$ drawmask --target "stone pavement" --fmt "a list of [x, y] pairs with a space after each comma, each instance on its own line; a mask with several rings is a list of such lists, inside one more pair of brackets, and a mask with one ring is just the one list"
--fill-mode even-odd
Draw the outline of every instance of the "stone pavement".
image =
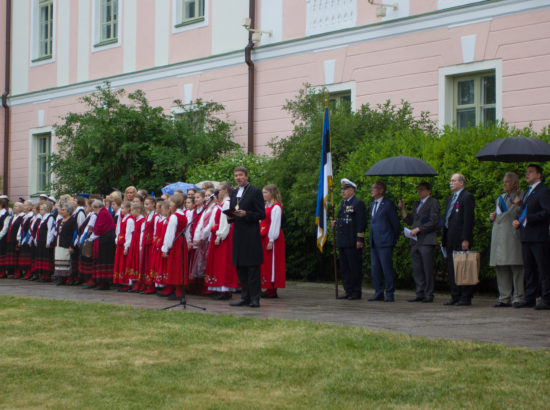
[[[534, 349], [550, 348], [550, 311], [536, 311], [532, 309], [493, 308], [496, 297], [476, 296], [471, 307], [442, 306], [448, 298], [448, 294], [437, 294], [434, 304], [410, 303], [406, 300], [415, 296], [412, 291], [396, 291], [396, 303], [340, 300], [334, 299], [334, 287], [326, 284], [287, 282], [287, 288], [279, 291], [279, 299], [262, 299], [260, 309], [245, 307], [230, 307], [227, 301], [215, 301], [207, 297], [189, 295], [186, 302], [207, 308], [205, 314], [227, 314], [255, 318], [273, 318], [306, 320], [350, 326], [360, 326], [370, 329], [397, 332], [413, 336], [497, 343]], [[86, 290], [79, 287], [56, 286], [50, 283], [43, 284], [21, 280], [1, 279], [0, 284], [0, 295], [24, 296], [79, 301], [129, 305], [140, 308], [161, 309], [174, 303], [153, 295], [143, 295], [110, 291], [100, 291]], [[204, 312], [188, 306], [187, 312]], [[364, 289], [364, 295], [372, 295], [372, 289]], [[234, 301], [240, 295], [234, 295]], [[184, 307], [176, 307], [178, 311]]]

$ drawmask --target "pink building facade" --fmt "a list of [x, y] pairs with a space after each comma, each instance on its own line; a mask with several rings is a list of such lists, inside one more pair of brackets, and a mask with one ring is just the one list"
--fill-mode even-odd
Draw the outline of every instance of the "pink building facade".
[[[268, 153], [267, 143], [274, 138], [283, 138], [292, 132], [292, 123], [282, 106], [307, 83], [314, 87], [324, 87], [337, 98], [349, 99], [353, 109], [362, 105], [408, 100], [417, 113], [428, 110], [439, 125], [477, 123], [502, 119], [519, 128], [530, 124], [537, 130], [550, 124], [550, 0], [393, 0], [385, 7], [363, 0], [255, 0], [254, 26], [264, 32], [252, 51], [255, 68], [254, 128], [253, 145], [248, 147], [248, 70], [243, 53], [249, 37], [242, 20], [249, 15], [251, 0], [0, 0], [0, 33], [6, 33], [6, 24], [10, 24], [9, 68], [2, 64], [0, 75], [8, 79], [1, 116], [0, 159], [5, 192], [12, 198], [33, 196], [43, 191], [49, 177], [45, 164], [46, 155], [55, 149], [56, 141], [52, 126], [68, 112], [83, 109], [78, 100], [108, 79], [115, 88], [144, 90], [150, 102], [174, 113], [176, 98], [188, 103], [198, 98], [223, 103], [230, 119], [236, 122], [234, 139], [246, 149], [258, 153]], [[5, 42], [0, 41], [0, 54], [6, 56]], [[9, 128], [4, 126], [9, 114]]]

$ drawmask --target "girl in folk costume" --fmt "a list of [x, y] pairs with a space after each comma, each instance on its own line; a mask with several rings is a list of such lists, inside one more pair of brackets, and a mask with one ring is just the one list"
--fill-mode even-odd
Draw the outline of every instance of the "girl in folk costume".
[[98, 215], [92, 211], [91, 203], [87, 200], [85, 211], [87, 215], [83, 222], [80, 226], [78, 232], [79, 264], [79, 272], [81, 275], [81, 280], [84, 284], [84, 287], [88, 289], [93, 288], [96, 286], [93, 280], [94, 270], [93, 258], [92, 257], [93, 244], [88, 241], [91, 235]]
[[160, 216], [157, 221], [157, 224], [155, 228], [154, 257], [153, 263], [155, 275], [155, 285], [160, 288], [166, 288], [161, 291], [157, 292], [157, 296], [165, 297], [170, 295], [174, 292], [174, 288], [170, 286], [165, 286], [163, 280], [167, 271], [167, 258], [163, 257], [162, 249], [170, 215], [170, 205], [168, 201], [162, 201], [160, 204]]
[[121, 292], [130, 290], [130, 281], [126, 273], [126, 265], [127, 257], [132, 236], [134, 229], [134, 219], [131, 214], [131, 202], [124, 202], [122, 205], [121, 211], [120, 223], [116, 228], [116, 247], [113, 284], [122, 285], [119, 289]]
[[25, 273], [24, 279], [28, 280], [32, 277], [31, 270], [30, 271], [32, 261], [31, 252], [31, 225], [34, 219], [33, 206], [32, 201], [25, 201], [23, 204], [23, 211], [25, 214], [17, 235], [17, 240], [20, 248], [19, 257], [19, 266], [22, 274]]
[[199, 283], [199, 279], [193, 277], [192, 273], [192, 268], [195, 258], [196, 251], [193, 240], [199, 221], [205, 209], [204, 205], [205, 193], [201, 191], [193, 193], [194, 203], [194, 209], [193, 209], [190, 217], [188, 216], [189, 225], [190, 225], [186, 232], [186, 239], [188, 247], [188, 258], [189, 284], [188, 288], [190, 292], [199, 294], [201, 286]]
[[143, 214], [143, 206], [141, 202], [133, 202], [131, 206], [131, 215], [134, 220], [134, 229], [131, 238], [126, 263], [126, 275], [129, 279], [131, 286], [132, 284], [131, 292], [139, 292], [140, 288], [140, 239], [142, 231], [142, 227], [145, 221]]
[[208, 189], [203, 191], [205, 197], [204, 210], [201, 215], [198, 223], [193, 235], [194, 258], [191, 262], [190, 272], [189, 277], [197, 280], [196, 284], [197, 286], [196, 291], [201, 294], [213, 292], [206, 290], [206, 285], [204, 280], [205, 276], [206, 266], [208, 251], [210, 235], [211, 218], [214, 214], [214, 210], [216, 206], [216, 201], [213, 189]]
[[93, 280], [96, 285], [95, 290], [108, 290], [113, 277], [115, 250], [115, 227], [113, 219], [108, 210], [104, 207], [103, 202], [99, 200], [95, 200], [92, 204], [93, 211], [98, 215], [91, 235], [89, 240], [93, 242], [93, 249], [94, 271]]
[[161, 279], [162, 282], [168, 290], [164, 291], [168, 293], [172, 288], [175, 292], [168, 297], [171, 300], [177, 300], [182, 298], [184, 285], [188, 283], [188, 272], [186, 267], [187, 251], [187, 247], [184, 234], [188, 221], [182, 208], [185, 198], [185, 194], [181, 194], [175, 193], [169, 201], [171, 214], [168, 220], [165, 236], [161, 250], [163, 258], [166, 258], [166, 270]]
[[36, 236], [34, 240], [35, 249], [31, 269], [32, 273], [39, 276], [38, 282], [49, 282], [53, 273], [54, 267], [54, 240], [55, 242], [54, 229], [55, 225], [54, 218], [51, 212], [53, 205], [51, 202], [44, 202], [40, 207], [40, 222], [37, 228]]
[[55, 257], [55, 266], [56, 286], [68, 284], [67, 279], [71, 274], [71, 262], [70, 257], [73, 250], [73, 244], [77, 229], [77, 221], [72, 216], [74, 209], [73, 205], [69, 203], [62, 203], [58, 209], [59, 219], [56, 225], [57, 231], [57, 242], [54, 253]]
[[71, 254], [71, 279], [68, 284], [78, 285], [84, 282], [82, 274], [79, 270], [80, 264], [80, 248], [78, 245], [78, 232], [80, 228], [86, 219], [86, 212], [85, 210], [87, 202], [86, 198], [82, 196], [77, 196], [73, 199], [72, 204], [75, 208], [72, 217], [76, 220], [77, 226], [77, 234], [74, 239], [72, 249], [73, 247], [73, 252]]
[[260, 227], [264, 256], [264, 261], [261, 267], [261, 287], [266, 290], [261, 295], [265, 298], [277, 298], [277, 288], [285, 288], [285, 242], [284, 235], [281, 229], [282, 213], [282, 202], [279, 190], [276, 185], [270, 184], [264, 187], [262, 191], [266, 207], [266, 218], [260, 222]]
[[6, 243], [7, 239], [6, 236], [8, 228], [11, 218], [9, 211], [8, 202], [8, 198], [5, 194], [0, 197], [0, 278], [6, 278], [7, 274], [4, 266], [6, 250]]
[[154, 279], [152, 272], [153, 248], [153, 241], [155, 229], [155, 224], [159, 216], [156, 210], [156, 199], [152, 197], [147, 197], [145, 201], [145, 209], [148, 211], [146, 220], [142, 225], [142, 229], [140, 238], [141, 248], [140, 275], [140, 279], [141, 291], [145, 294], [150, 294], [155, 292]]
[[227, 182], [221, 182], [218, 194], [218, 203], [215, 209], [214, 219], [211, 228], [211, 235], [206, 270], [206, 282], [210, 291], [219, 292], [213, 299], [222, 300], [226, 300], [232, 298], [232, 293], [238, 288], [238, 280], [235, 268], [232, 263], [232, 233], [233, 225], [228, 222], [226, 214], [222, 211], [230, 209], [230, 195], [233, 187]]
[[23, 211], [23, 204], [20, 202], [15, 202], [13, 209], [13, 215], [8, 226], [8, 230], [6, 236], [6, 253], [4, 263], [4, 267], [6, 270], [8, 275], [13, 275], [14, 279], [20, 278], [21, 274], [19, 266], [19, 244], [17, 238], [18, 233], [23, 221], [25, 214]]
[[123, 201], [122, 200], [122, 196], [120, 192], [119, 191], [115, 191], [110, 194], [111, 200], [110, 206], [111, 206], [114, 223], [116, 227], [117, 231], [119, 231], [121, 221], [121, 217], [122, 209], [121, 209]]
[[31, 278], [28, 280], [34, 281], [40, 279], [39, 275], [33, 272], [33, 266], [36, 256], [36, 241], [39, 227], [41, 222], [42, 216], [40, 213], [40, 203], [33, 205], [33, 213], [34, 215], [31, 222], [29, 243], [31, 252], [31, 263], [30, 268]]

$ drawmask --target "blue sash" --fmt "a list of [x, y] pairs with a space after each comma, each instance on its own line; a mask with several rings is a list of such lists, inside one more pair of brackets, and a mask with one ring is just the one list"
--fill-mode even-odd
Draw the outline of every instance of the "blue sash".
[[499, 199], [499, 204], [502, 211], [504, 213], [508, 211], [506, 204], [501, 195], [497, 198]]
[[525, 206], [519, 218], [519, 222], [523, 224], [524, 220], [525, 221], [527, 209], [527, 206]]

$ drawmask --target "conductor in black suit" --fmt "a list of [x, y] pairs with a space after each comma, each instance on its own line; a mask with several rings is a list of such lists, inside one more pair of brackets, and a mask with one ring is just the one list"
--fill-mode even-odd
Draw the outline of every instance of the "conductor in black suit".
[[405, 223], [412, 225], [411, 234], [415, 239], [410, 239], [411, 247], [411, 259], [413, 276], [416, 287], [416, 297], [407, 301], [411, 302], [421, 302], [428, 303], [433, 302], [434, 280], [434, 248], [438, 244], [437, 237], [440, 215], [440, 206], [438, 201], [431, 196], [432, 189], [430, 184], [424, 181], [418, 185], [417, 189], [419, 200], [413, 206], [411, 214], [407, 214], [404, 203], [399, 200], [399, 205]]
[[341, 192], [343, 200], [340, 207], [336, 221], [332, 221], [332, 224], [335, 229], [336, 246], [339, 250], [339, 259], [343, 285], [345, 293], [337, 297], [339, 299], [359, 300], [362, 296], [362, 280], [363, 276], [362, 267], [362, 253], [364, 245], [364, 240], [366, 224], [366, 208], [364, 202], [355, 196], [356, 184], [346, 178], [341, 180]]
[[462, 174], [457, 173], [452, 175], [450, 182], [450, 187], [454, 194], [447, 200], [445, 218], [445, 222], [442, 234], [442, 246], [446, 249], [448, 266], [448, 275], [451, 292], [451, 299], [443, 304], [448, 305], [466, 306], [471, 305], [471, 301], [473, 294], [473, 286], [457, 286], [455, 281], [453, 257], [453, 251], [467, 251], [471, 249], [473, 238], [474, 217], [475, 201], [473, 195], [464, 189], [466, 180]]
[[[515, 307], [534, 307], [538, 310], [550, 310], [550, 255], [549, 234], [550, 212], [550, 192], [542, 183], [542, 167], [532, 164], [527, 167], [525, 179], [530, 186], [519, 205], [521, 206], [519, 219], [513, 221], [514, 227], [520, 230], [525, 277], [525, 301], [520, 303]], [[537, 294], [540, 289], [541, 302], [535, 306]]]
[[260, 307], [261, 283], [260, 267], [263, 262], [263, 254], [259, 224], [260, 220], [265, 219], [265, 205], [261, 190], [248, 183], [248, 170], [244, 167], [235, 167], [234, 172], [234, 177], [238, 187], [232, 193], [230, 199], [230, 209], [234, 210], [233, 216], [227, 219], [234, 223], [233, 234], [233, 251], [232, 262], [236, 269], [242, 291], [240, 300], [229, 305], [234, 306], [243, 306]]

